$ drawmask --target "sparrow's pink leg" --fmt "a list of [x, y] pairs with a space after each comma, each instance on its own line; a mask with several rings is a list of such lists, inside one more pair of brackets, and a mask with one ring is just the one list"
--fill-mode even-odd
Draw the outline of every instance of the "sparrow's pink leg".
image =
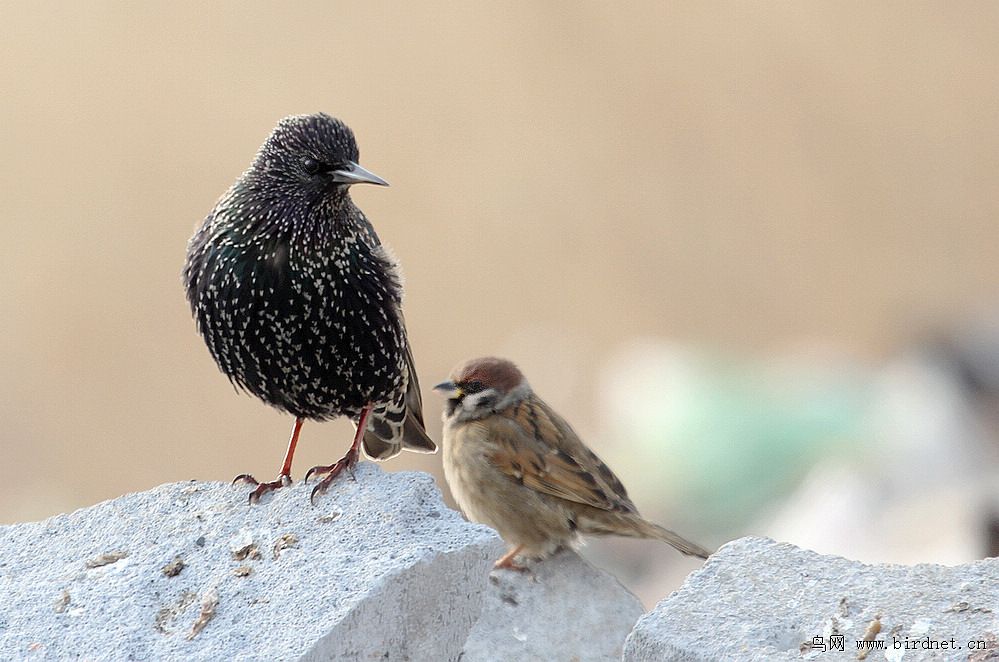
[[283, 464], [277, 480], [260, 483], [250, 474], [242, 474], [233, 479], [232, 483], [245, 482], [257, 487], [249, 494], [248, 503], [253, 504], [258, 502], [261, 496], [268, 492], [291, 484], [291, 469], [293, 457], [297, 444], [301, 428], [304, 421], [302, 418], [296, 418]]
[[523, 572], [528, 570], [528, 569], [515, 563], [514, 558], [523, 550], [523, 545], [517, 545], [511, 549], [503, 556], [495, 562], [494, 569], [508, 569]]
[[305, 482], [314, 474], [327, 474], [313, 489], [310, 499], [314, 506], [316, 497], [325, 493], [333, 480], [345, 469], [352, 470], [359, 460], [361, 442], [365, 433], [372, 409], [370, 402], [362, 411], [360, 417], [352, 444], [346, 455], [332, 465], [321, 465], [313, 467], [306, 473]]

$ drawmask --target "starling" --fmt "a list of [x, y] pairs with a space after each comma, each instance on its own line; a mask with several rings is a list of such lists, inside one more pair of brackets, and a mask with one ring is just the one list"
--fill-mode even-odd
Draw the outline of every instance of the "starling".
[[359, 183], [388, 184], [359, 165], [358, 149], [352, 131], [342, 122], [323, 113], [283, 118], [260, 148], [252, 164], [218, 202], [189, 242], [183, 276], [188, 300], [199, 331], [217, 365], [233, 384], [296, 419], [278, 479], [260, 483], [246, 473], [236, 478], [257, 486], [248, 496], [251, 503], [269, 491], [291, 483], [291, 463], [301, 427], [305, 419], [322, 421], [348, 415], [358, 427], [349, 452], [334, 464], [310, 468], [306, 476], [326, 475], [312, 491], [313, 501], [339, 473], [357, 463], [361, 445], [368, 457], [381, 460], [396, 456], [402, 449], [433, 453], [437, 448], [425, 431], [419, 386], [401, 309], [402, 288], [399, 269], [393, 256], [381, 243], [368, 219], [349, 197], [349, 186]]

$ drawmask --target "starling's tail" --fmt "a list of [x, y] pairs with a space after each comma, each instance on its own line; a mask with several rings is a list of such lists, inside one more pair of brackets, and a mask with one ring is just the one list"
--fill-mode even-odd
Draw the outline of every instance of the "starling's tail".
[[669, 544], [679, 551], [684, 554], [706, 559], [710, 556], [711, 552], [697, 544], [686, 539], [674, 532], [636, 516], [631, 522], [634, 526], [637, 536], [660, 540]]

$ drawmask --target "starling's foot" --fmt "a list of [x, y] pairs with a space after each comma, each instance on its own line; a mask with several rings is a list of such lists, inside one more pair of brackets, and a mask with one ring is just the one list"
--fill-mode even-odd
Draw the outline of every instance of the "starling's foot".
[[232, 484], [234, 485], [238, 482], [243, 482], [257, 487], [249, 494], [248, 503], [252, 505], [258, 502], [262, 496], [268, 492], [284, 487], [290, 486], [292, 482], [290, 476], [286, 474], [281, 474], [276, 480], [262, 483], [256, 480], [252, 475], [246, 474], [241, 474], [233, 479]]
[[314, 475], [327, 474], [316, 486], [313, 490], [310, 497], [310, 501], [314, 506], [316, 497], [325, 493], [334, 479], [345, 470], [349, 470], [353, 476], [353, 469], [356, 465], [359, 459], [359, 449], [356, 447], [352, 447], [345, 456], [332, 465], [321, 465], [313, 467], [307, 472], [305, 479], [306, 483]]

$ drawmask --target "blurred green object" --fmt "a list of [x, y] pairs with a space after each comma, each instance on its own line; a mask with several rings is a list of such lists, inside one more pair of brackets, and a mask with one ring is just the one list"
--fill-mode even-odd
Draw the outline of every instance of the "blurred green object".
[[675, 527], [691, 526], [704, 531], [727, 529], [744, 523], [794, 487], [799, 478], [826, 455], [850, 453], [861, 445], [871, 386], [869, 376], [856, 367], [809, 357], [768, 362], [740, 361], [704, 356], [667, 345], [649, 343], [631, 348], [608, 364], [616, 367], [606, 381], [609, 391], [603, 400], [610, 404], [603, 421], [608, 460], [624, 477], [634, 499], [655, 519], [654, 504], [661, 501], [669, 507], [659, 513]]

